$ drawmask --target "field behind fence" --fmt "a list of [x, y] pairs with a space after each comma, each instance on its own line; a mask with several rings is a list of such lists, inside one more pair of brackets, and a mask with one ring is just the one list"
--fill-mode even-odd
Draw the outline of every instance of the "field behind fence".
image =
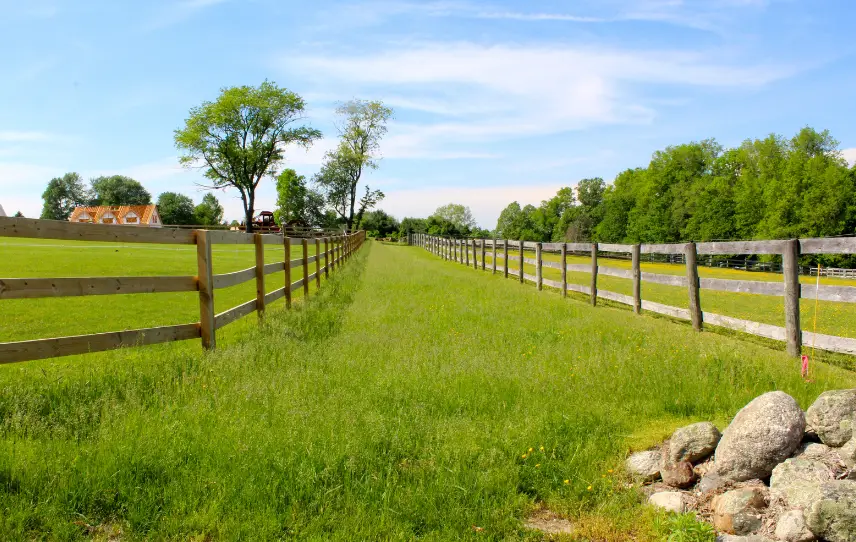
[[[124, 347], [197, 339], [208, 350], [216, 347], [217, 330], [253, 312], [263, 318], [266, 306], [284, 297], [289, 307], [295, 292], [302, 289], [304, 295], [308, 295], [310, 283], [320, 288], [322, 276], [328, 276], [363, 244], [364, 232], [346, 234], [296, 238], [275, 234], [248, 234], [241, 232], [173, 229], [76, 223], [15, 218], [0, 218], [0, 237], [49, 240], [168, 245], [196, 245], [196, 273], [178, 276], [111, 276], [14, 278], [0, 278], [0, 300], [179, 292], [199, 292], [199, 320], [182, 324], [0, 343], [0, 364], [101, 351]], [[256, 263], [248, 268], [226, 273], [214, 274], [212, 248], [216, 245], [252, 245]], [[255, 297], [221, 312], [215, 310], [215, 291], [255, 281]], [[265, 246], [278, 245], [283, 252], [282, 260], [265, 263]], [[284, 273], [283, 286], [271, 291], [266, 290], [265, 279], [275, 273]], [[86, 263], [94, 258], [80, 258]]]
[[[630, 306], [638, 314], [644, 310], [691, 322], [695, 329], [701, 331], [706, 323], [786, 343], [788, 352], [795, 356], [801, 353], [803, 345], [832, 352], [856, 355], [856, 337], [818, 333], [814, 329], [815, 320], [802, 322], [800, 301], [804, 301], [802, 309], [814, 308], [815, 316], [821, 303], [828, 327], [847, 335], [856, 331], [852, 309], [856, 309], [856, 287], [838, 279], [824, 279], [839, 282], [818, 284], [810, 277], [800, 278], [798, 261], [801, 254], [856, 254], [856, 238], [842, 238], [667, 244], [545, 243], [493, 239], [455, 239], [413, 233], [409, 241], [446, 259], [533, 283], [541, 290], [544, 285], [560, 290], [565, 295], [570, 291], [589, 296], [592, 306], [602, 299]], [[735, 274], [747, 272], [729, 270], [736, 278], [709, 278], [699, 276], [699, 258], [710, 255], [736, 255], [741, 254], [781, 255], [783, 273], [778, 280], [755, 280]], [[732, 294], [753, 294], [749, 303], [751, 319], [726, 315], [734, 298], [711, 299], [717, 312], [702, 310], [702, 291]], [[642, 272], [643, 254], [681, 255], [683, 274]], [[677, 290], [683, 289], [683, 306], [650, 300], [648, 292], [643, 296], [642, 283], [648, 284], [659, 300], [675, 300]], [[766, 298], [778, 298], [784, 302], [778, 317], [764, 310], [776, 305], [765, 304]], [[599, 262], [609, 256], [628, 257], [630, 261], [629, 267], [618, 264], [604, 265]], [[851, 310], [842, 316], [841, 305]], [[767, 323], [778, 319], [784, 326]], [[603, 282], [608, 283], [613, 290], [603, 289]], [[745, 297], [740, 302], [747, 306]]]

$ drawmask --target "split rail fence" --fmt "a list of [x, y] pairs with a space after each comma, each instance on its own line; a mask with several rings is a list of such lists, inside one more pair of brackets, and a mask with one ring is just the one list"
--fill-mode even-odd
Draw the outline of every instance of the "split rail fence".
[[[701, 331], [705, 323], [787, 343], [787, 352], [794, 356], [800, 355], [803, 343], [828, 351], [856, 355], [856, 339], [802, 331], [800, 323], [800, 298], [849, 303], [856, 303], [856, 287], [800, 284], [799, 279], [799, 255], [804, 254], [856, 254], [856, 238], [819, 238], [786, 240], [661, 244], [545, 243], [491, 239], [457, 239], [413, 233], [409, 241], [447, 260], [453, 260], [469, 266], [471, 254], [473, 268], [487, 270], [487, 257], [491, 256], [490, 271], [534, 283], [540, 291], [545, 284], [561, 291], [564, 296], [570, 291], [588, 295], [593, 306], [601, 298], [631, 306], [638, 315], [644, 310], [692, 322], [694, 330]], [[701, 310], [700, 289], [784, 297], [784, 327], [730, 317]], [[699, 255], [733, 255], [738, 254], [781, 255], [784, 281], [780, 282], [699, 278], [697, 259]], [[686, 309], [642, 299], [641, 285], [643, 281], [687, 288], [689, 303]], [[641, 254], [680, 254], [686, 262], [686, 276], [641, 272]], [[632, 280], [632, 296], [598, 289], [598, 274]], [[602, 253], [630, 255], [632, 266], [631, 270], [599, 265], [597, 256]], [[567, 271], [590, 273], [591, 281], [589, 286], [567, 283]], [[591, 257], [591, 264], [568, 264], [567, 255], [576, 253]], [[561, 282], [543, 278], [543, 266], [561, 270]], [[560, 262], [544, 261], [541, 257], [544, 252], [561, 253]], [[535, 265], [535, 276], [524, 273], [524, 264]], [[516, 270], [509, 266], [510, 261], [517, 261]], [[526, 250], [535, 254], [534, 258], [526, 257]]]
[[[320, 288], [322, 275], [326, 277], [354, 253], [365, 241], [365, 233], [361, 231], [348, 234], [310, 239], [289, 237], [278, 234], [249, 234], [242, 232], [153, 228], [0, 217], [0, 237], [8, 237], [107, 242], [197, 245], [197, 274], [184, 276], [39, 278], [0, 278], [0, 299], [28, 299], [54, 297], [199, 291], [200, 321], [186, 324], [83, 335], [0, 343], [0, 364], [103, 351], [126, 347], [195, 339], [200, 339], [204, 349], [215, 349], [217, 330], [255, 311], [262, 317], [266, 306], [284, 297], [287, 307], [291, 306], [293, 292], [302, 287], [305, 296], [313, 279]], [[212, 274], [212, 246], [216, 244], [253, 244], [255, 249], [255, 265], [243, 270], [221, 274]], [[215, 313], [214, 294], [216, 290], [251, 281], [256, 282], [256, 298], [219, 313]], [[270, 244], [283, 245], [284, 261], [264, 264], [264, 246]], [[265, 275], [285, 271], [284, 286], [268, 293], [265, 288]], [[292, 245], [302, 247], [302, 257], [291, 259]], [[302, 271], [301, 279], [292, 281], [294, 271]], [[314, 245], [315, 255], [309, 256], [309, 244]], [[309, 272], [313, 262], [315, 272]]]

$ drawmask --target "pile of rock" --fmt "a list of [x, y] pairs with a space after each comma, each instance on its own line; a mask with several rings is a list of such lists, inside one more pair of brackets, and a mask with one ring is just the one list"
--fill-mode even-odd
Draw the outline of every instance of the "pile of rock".
[[695, 511], [717, 529], [721, 541], [759, 542], [773, 540], [800, 542], [823, 540], [830, 542], [856, 542], [856, 389], [824, 392], [804, 414], [792, 396], [782, 392], [771, 392], [756, 398], [742, 409], [722, 434], [709, 422], [698, 423], [679, 429], [657, 449], [633, 454], [627, 459], [626, 468], [632, 476], [646, 483], [644, 490], [651, 504], [675, 512]]

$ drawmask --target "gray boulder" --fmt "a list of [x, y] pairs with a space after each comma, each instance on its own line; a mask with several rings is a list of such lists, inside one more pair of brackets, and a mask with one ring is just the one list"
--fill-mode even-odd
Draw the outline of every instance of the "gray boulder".
[[657, 451], [644, 451], [632, 454], [626, 461], [626, 468], [632, 477], [648, 482], [657, 480], [660, 476], [660, 467], [662, 459], [661, 453]]
[[774, 468], [770, 481], [770, 489], [773, 496], [781, 497], [792, 508], [808, 508], [819, 496], [821, 485], [833, 479], [833, 473], [825, 464], [818, 460], [801, 458], [790, 458]]
[[849, 442], [837, 450], [841, 461], [850, 469], [856, 468], [856, 435], [854, 435]]
[[713, 524], [718, 531], [730, 534], [743, 535], [752, 534], [762, 526], [761, 510], [767, 507], [763, 489], [755, 487], [749, 487], [729, 491], [715, 497], [711, 504], [713, 515]]
[[802, 445], [793, 456], [794, 458], [815, 459], [821, 459], [827, 457], [832, 451], [832, 449], [826, 445], [820, 443], [810, 442]]
[[805, 415], [795, 400], [789, 394], [779, 391], [764, 394], [756, 398], [738, 412], [734, 419], [724, 432], [715, 452], [716, 472], [726, 480], [735, 481], [743, 481], [753, 479], [765, 479], [770, 476], [775, 466], [791, 456], [801, 443], [805, 428]]
[[816, 539], [815, 535], [806, 527], [804, 516], [802, 510], [791, 510], [780, 515], [777, 522], [775, 532], [777, 539], [786, 542], [810, 542]]
[[853, 436], [854, 415], [856, 417], [856, 388], [847, 390], [833, 390], [822, 393], [807, 411], [806, 416], [807, 423], [811, 426], [823, 443], [829, 446], [836, 447], [844, 446]]
[[721, 437], [719, 430], [711, 422], [701, 422], [684, 427], [675, 431], [670, 440], [667, 452], [667, 458], [670, 463], [678, 463], [684, 461], [695, 463], [709, 456], [714, 452]]
[[706, 493], [718, 489], [727, 483], [727, 481], [713, 471], [703, 476], [696, 487], [697, 490], [702, 493]]
[[652, 494], [647, 501], [653, 506], [670, 512], [683, 513], [687, 511], [687, 503], [685, 495], [681, 492], [673, 491], [668, 492], [660, 492]]
[[806, 524], [811, 531], [820, 538], [832, 542], [856, 542], [856, 481], [846, 480], [837, 480], [823, 484], [820, 489], [820, 496], [805, 513]]

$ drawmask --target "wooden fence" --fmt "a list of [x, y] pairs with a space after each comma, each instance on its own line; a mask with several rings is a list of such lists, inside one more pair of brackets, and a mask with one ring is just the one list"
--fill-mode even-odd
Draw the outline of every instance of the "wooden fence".
[[[601, 298], [631, 306], [637, 314], [645, 310], [692, 322], [693, 328], [700, 332], [705, 324], [723, 327], [787, 343], [788, 354], [799, 356], [804, 342], [822, 350], [856, 355], [856, 339], [820, 334], [802, 330], [800, 324], [800, 299], [805, 298], [856, 304], [856, 287], [800, 284], [798, 259], [801, 254], [856, 254], [856, 238], [822, 238], [783, 240], [666, 244], [546, 243], [488, 239], [453, 239], [413, 233], [409, 241], [447, 259], [470, 265], [471, 254], [473, 268], [486, 270], [487, 257], [491, 256], [490, 270], [517, 277], [521, 283], [525, 281], [534, 282], [540, 291], [544, 284], [559, 289], [565, 296], [569, 290], [588, 295], [593, 306]], [[784, 297], [784, 327], [755, 322], [703, 311], [700, 300], [700, 289]], [[773, 282], [699, 278], [697, 258], [701, 255], [733, 255], [737, 254], [773, 254], [782, 256], [783, 282]], [[688, 288], [688, 309], [642, 300], [641, 282], [648, 282]], [[686, 276], [641, 272], [641, 254], [658, 254], [682, 254], [686, 263]], [[632, 296], [598, 289], [598, 274], [632, 280]], [[631, 270], [599, 265], [597, 255], [602, 254], [629, 254], [632, 261]], [[590, 286], [567, 283], [567, 271], [591, 273]], [[568, 264], [568, 253], [582, 253], [591, 257], [591, 264]], [[543, 266], [561, 270], [562, 281], [543, 279]], [[544, 251], [562, 254], [559, 262], [542, 261]], [[524, 263], [535, 266], [535, 276], [524, 273]], [[517, 269], [510, 269], [509, 261], [517, 261]], [[525, 256], [526, 249], [535, 254], [533, 259]]]
[[[184, 276], [40, 278], [0, 278], [0, 300], [7, 299], [199, 291], [200, 321], [186, 324], [84, 335], [0, 343], [0, 364], [109, 350], [129, 346], [145, 345], [200, 338], [204, 349], [213, 349], [216, 345], [216, 330], [225, 326], [254, 311], [263, 316], [266, 305], [284, 297], [290, 308], [294, 289], [302, 288], [305, 296], [313, 279], [319, 287], [322, 275], [326, 276], [357, 250], [365, 240], [364, 232], [312, 239], [287, 237], [277, 234], [247, 234], [242, 232], [153, 228], [0, 217], [0, 237], [38, 238], [64, 240], [197, 245], [197, 274]], [[212, 246], [216, 244], [253, 244], [255, 249], [255, 265], [244, 270], [215, 275], [212, 271]], [[215, 313], [214, 296], [216, 290], [251, 281], [256, 281], [256, 298], [219, 313]], [[283, 245], [284, 261], [264, 264], [264, 247], [268, 244]], [[280, 271], [285, 272], [284, 287], [265, 294], [265, 276]], [[302, 258], [291, 259], [291, 245], [302, 246]], [[296, 270], [302, 270], [302, 277], [294, 282], [291, 274]], [[309, 256], [309, 244], [314, 245], [315, 255]], [[309, 272], [313, 262], [315, 272]]]

